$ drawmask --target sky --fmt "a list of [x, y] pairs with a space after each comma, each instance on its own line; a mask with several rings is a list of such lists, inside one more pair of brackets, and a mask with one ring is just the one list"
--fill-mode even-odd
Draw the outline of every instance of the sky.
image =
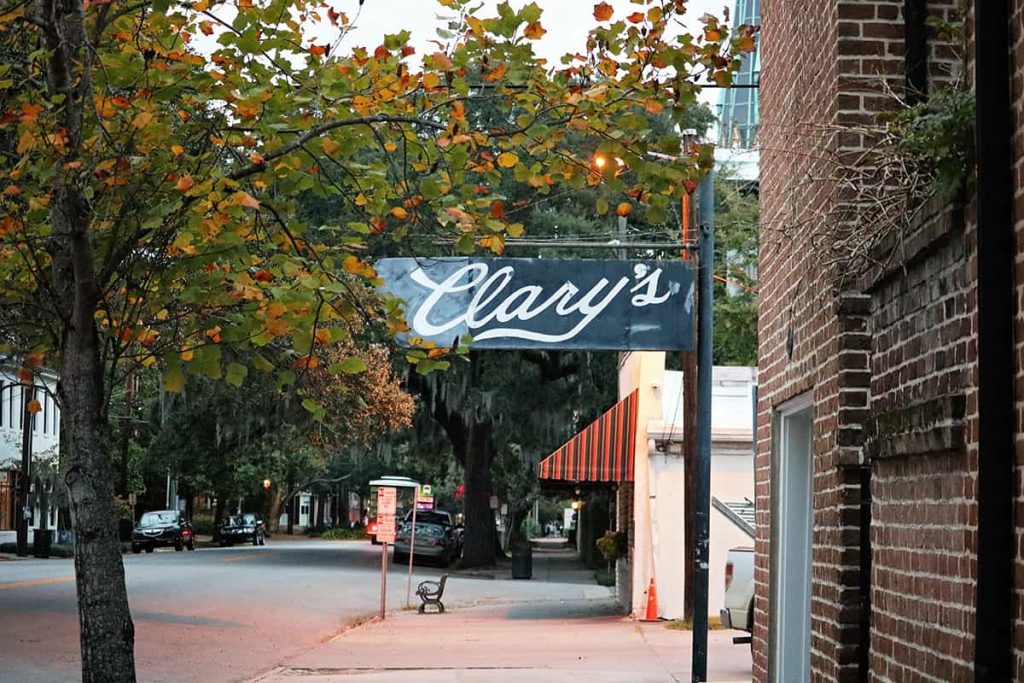
[[[437, 46], [431, 46], [429, 41], [436, 38], [436, 30], [443, 22], [438, 15], [448, 11], [434, 0], [364, 0], [361, 9], [358, 0], [330, 0], [331, 7], [346, 13], [353, 21], [355, 27], [346, 38], [340, 49], [359, 45], [372, 48], [380, 44], [383, 36], [406, 30], [411, 32], [410, 43], [420, 55], [435, 51]], [[557, 58], [568, 52], [583, 52], [588, 31], [597, 24], [593, 16], [593, 8], [598, 0], [534, 0], [544, 11], [540, 22], [548, 32], [535, 45], [536, 53], [557, 63]], [[733, 0], [688, 0], [687, 9], [691, 31], [700, 26], [698, 18], [706, 12], [722, 18], [725, 5], [732, 11]], [[637, 3], [630, 0], [605, 0], [615, 8], [616, 16], [636, 11]], [[712, 105], [717, 104], [719, 95], [718, 90], [708, 89], [702, 92], [700, 100]], [[494, 16], [497, 0], [482, 0], [483, 16]], [[525, 0], [509, 0], [514, 8], [526, 4]]]

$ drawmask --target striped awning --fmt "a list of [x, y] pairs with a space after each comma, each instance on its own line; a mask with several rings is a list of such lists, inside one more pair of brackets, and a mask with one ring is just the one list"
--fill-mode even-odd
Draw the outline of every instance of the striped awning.
[[636, 417], [638, 393], [634, 392], [616, 404], [599, 418], [542, 461], [538, 468], [538, 476], [540, 480], [572, 482], [611, 482], [634, 481], [634, 443], [636, 435]]

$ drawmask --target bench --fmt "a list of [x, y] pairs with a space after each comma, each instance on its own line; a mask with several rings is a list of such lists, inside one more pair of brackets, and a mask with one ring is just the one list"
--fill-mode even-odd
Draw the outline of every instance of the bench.
[[448, 575], [444, 574], [439, 581], [423, 581], [419, 583], [416, 592], [417, 596], [421, 599], [421, 604], [418, 609], [419, 614], [425, 613], [427, 605], [435, 605], [438, 609], [438, 613], [445, 613], [445, 608], [442, 599]]

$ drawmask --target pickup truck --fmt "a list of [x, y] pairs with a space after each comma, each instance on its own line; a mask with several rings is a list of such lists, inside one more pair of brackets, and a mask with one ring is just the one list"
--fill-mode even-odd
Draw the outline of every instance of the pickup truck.
[[[742, 630], [752, 634], [754, 614], [753, 606], [754, 588], [754, 549], [750, 547], [738, 547], [728, 550], [725, 574], [725, 588], [724, 607], [719, 611], [723, 628]], [[749, 636], [734, 639], [735, 643], [749, 642]]]

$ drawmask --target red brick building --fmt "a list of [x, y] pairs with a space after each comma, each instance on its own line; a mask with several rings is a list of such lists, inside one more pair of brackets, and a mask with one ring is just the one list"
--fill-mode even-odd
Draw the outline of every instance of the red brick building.
[[[1024, 680], [1024, 483], [1024, 2], [987, 2], [980, 17], [967, 7], [964, 59], [956, 55], [957, 37], [934, 32], [927, 16], [954, 22], [957, 3], [919, 0], [808, 2], [762, 1], [760, 339], [756, 490], [758, 531], [753, 675], [757, 681], [909, 681]], [[965, 167], [966, 190], [916, 205], [889, 187], [877, 154], [879, 114], [961, 82], [977, 105], [979, 164]]]

